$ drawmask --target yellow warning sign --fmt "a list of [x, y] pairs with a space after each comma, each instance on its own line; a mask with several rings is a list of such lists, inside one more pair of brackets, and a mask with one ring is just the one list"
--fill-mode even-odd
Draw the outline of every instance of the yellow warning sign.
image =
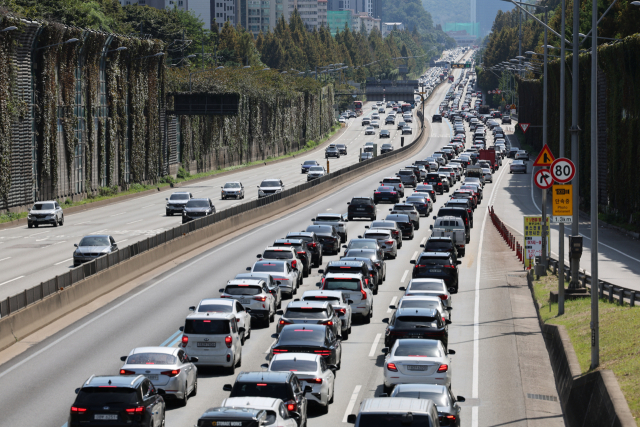
[[552, 201], [552, 208], [553, 216], [573, 216], [573, 186], [569, 184], [570, 185], [553, 185], [552, 194], [553, 194]]
[[533, 166], [550, 166], [554, 162], [555, 158], [551, 152], [550, 148], [545, 144], [533, 164]]

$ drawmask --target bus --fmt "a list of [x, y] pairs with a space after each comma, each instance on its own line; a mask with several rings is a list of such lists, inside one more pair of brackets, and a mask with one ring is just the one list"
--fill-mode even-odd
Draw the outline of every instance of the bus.
[[356, 114], [356, 115], [360, 116], [362, 113], [362, 108], [363, 102], [361, 101], [354, 101], [354, 107]]
[[403, 103], [401, 107], [403, 113], [406, 112], [411, 112], [412, 107], [411, 104], [407, 103]]

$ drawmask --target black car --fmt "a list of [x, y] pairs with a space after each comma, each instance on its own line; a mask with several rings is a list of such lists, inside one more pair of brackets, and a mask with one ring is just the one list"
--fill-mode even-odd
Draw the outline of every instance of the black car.
[[390, 138], [390, 132], [388, 130], [384, 129], [382, 130], [381, 130], [379, 134], [379, 138]]
[[80, 388], [76, 389], [77, 397], [71, 407], [67, 425], [71, 427], [114, 425], [118, 422], [128, 426], [137, 427], [163, 426], [165, 418], [165, 403], [162, 397], [164, 390], [158, 389], [145, 376], [122, 376], [91, 376]]
[[432, 116], [432, 122], [438, 122], [442, 123], [442, 115], [438, 114], [436, 114]]
[[387, 323], [388, 325], [385, 331], [385, 347], [391, 349], [397, 339], [433, 339], [441, 341], [446, 349], [448, 345], [448, 325], [452, 322], [449, 320], [443, 320], [436, 309], [430, 308], [399, 308], [393, 315], [391, 319], [387, 318], [383, 319], [383, 323]]
[[388, 143], [384, 143], [386, 144], [382, 144], [380, 152], [383, 154], [390, 152], [394, 150], [393, 145]]
[[425, 244], [420, 246], [424, 248], [423, 252], [445, 252], [450, 254], [455, 261], [459, 260], [458, 259], [458, 252], [456, 246], [450, 237], [430, 237]]
[[425, 198], [418, 195], [414, 195], [407, 197], [405, 203], [414, 205], [419, 214], [426, 217], [429, 213], [429, 205]]
[[363, 262], [366, 266], [369, 273], [368, 276], [364, 276], [364, 281], [367, 286], [373, 291], [377, 294], [378, 286], [382, 282], [382, 278], [383, 277], [379, 276], [380, 272], [374, 263], [371, 258], [361, 257], [343, 257], [339, 260], [342, 262]]
[[318, 354], [322, 356], [328, 365], [340, 370], [341, 360], [341, 341], [333, 332], [331, 328], [325, 325], [317, 325], [309, 324], [305, 325], [295, 324], [290, 325], [285, 325], [277, 336], [277, 340], [271, 349], [271, 357], [277, 354], [290, 353], [305, 353]]
[[337, 147], [333, 146], [335, 147], [328, 147], [325, 151], [325, 158], [333, 157], [340, 158], [340, 152]]
[[402, 130], [403, 128], [406, 124], [404, 121], [400, 121], [397, 125], [397, 130]]
[[196, 219], [216, 213], [216, 210], [211, 199], [205, 198], [191, 198], [186, 204], [182, 213], [182, 222], [183, 224]]
[[399, 203], [400, 199], [400, 195], [395, 189], [395, 187], [389, 186], [379, 186], [374, 192], [373, 200], [376, 204], [383, 201], [395, 203]]
[[314, 232], [293, 232], [287, 234], [286, 239], [299, 239], [305, 241], [311, 253], [313, 263], [315, 267], [319, 267], [322, 263], [323, 256], [323, 250], [322, 243]]
[[365, 217], [375, 221], [376, 218], [376, 212], [377, 214], [376, 206], [372, 198], [366, 197], [355, 197], [348, 203], [348, 220], [351, 221], [357, 217]]
[[473, 203], [472, 199], [468, 198], [453, 198], [446, 202], [444, 207], [460, 207], [466, 209], [469, 216], [470, 228], [473, 228], [474, 221], [473, 218]]
[[433, 188], [437, 193], [442, 195], [445, 191], [443, 183], [443, 178], [437, 173], [428, 173], [426, 179], [425, 178], [425, 183], [432, 185]]
[[347, 155], [347, 146], [344, 144], [336, 144], [336, 148], [338, 149], [340, 154], [343, 155]]
[[387, 221], [395, 221], [400, 229], [402, 233], [403, 238], [413, 239], [414, 235], [414, 225], [409, 216], [404, 214], [388, 214], [385, 219]]
[[453, 259], [449, 253], [441, 252], [424, 252], [419, 255], [417, 260], [410, 261], [414, 266], [412, 273], [412, 278], [425, 278], [442, 279], [451, 293], [457, 293], [458, 287], [458, 266], [462, 262]]
[[466, 243], [470, 243], [470, 234], [471, 222], [466, 208], [456, 207], [443, 207], [439, 209], [437, 216], [432, 217], [435, 221], [436, 217], [447, 216], [453, 216], [458, 217], [462, 219], [465, 225]]
[[385, 125], [388, 124], [395, 124], [395, 117], [393, 116], [387, 116], [385, 120]]
[[[312, 392], [311, 386], [302, 386], [296, 375], [292, 372], [283, 372], [263, 371], [261, 372], [242, 372], [238, 375], [234, 384], [225, 384], [222, 390], [231, 392], [229, 397], [264, 397], [281, 399], [285, 404], [290, 415], [298, 421], [298, 425], [305, 425], [307, 420], [307, 412], [308, 402], [305, 395]], [[212, 424], [198, 424], [202, 426]], [[240, 424], [250, 426], [253, 424]]]
[[300, 239], [277, 239], [272, 246], [279, 247], [293, 247], [296, 251], [297, 257], [303, 265], [303, 277], [308, 277], [311, 271], [312, 257], [311, 252], [308, 247], [305, 241]]
[[309, 225], [305, 231], [315, 233], [318, 238], [322, 243], [323, 252], [332, 255], [337, 255], [340, 250], [340, 238], [333, 226], [325, 225]]

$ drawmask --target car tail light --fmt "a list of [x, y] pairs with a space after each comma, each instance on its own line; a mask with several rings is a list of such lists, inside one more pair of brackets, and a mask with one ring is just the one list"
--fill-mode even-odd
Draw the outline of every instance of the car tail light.
[[297, 268], [297, 260], [293, 260], [292, 263], [292, 268], [295, 268], [293, 269]]
[[144, 412], [145, 408], [144, 406], [138, 406], [140, 407], [130, 408], [126, 408], [126, 412], [129, 414], [140, 413]]
[[232, 342], [232, 337], [229, 335], [225, 337], [225, 343], [228, 348], [231, 348]]
[[367, 295], [365, 291], [362, 288], [361, 291], [360, 291], [362, 295], [362, 300], [366, 300], [367, 299]]
[[346, 309], [335, 309], [336, 312], [340, 314], [344, 314], [346, 313]]
[[444, 301], [448, 300], [449, 296], [445, 294], [440, 294], [439, 297], [442, 301]]
[[443, 185], [441, 184], [443, 183], [438, 183], [439, 186]]
[[221, 298], [233, 298], [230, 296], [225, 294], [221, 294], [220, 297]]
[[322, 325], [332, 326], [333, 324], [333, 322], [331, 321], [325, 321], [327, 322], [323, 322]]
[[159, 374], [171, 377], [174, 377], [180, 374], [180, 369], [174, 369], [176, 370], [171, 370], [163, 371]]
[[374, 194], [381, 194], [381, 192], [374, 192]]
[[438, 373], [445, 372], [448, 370], [448, 365], [444, 364], [441, 364], [438, 369], [437, 371]]
[[254, 299], [254, 300], [263, 302], [266, 301], [266, 296], [257, 296], [252, 298]]
[[303, 381], [309, 383], [318, 384], [322, 384], [323, 382], [322, 378], [310, 378], [308, 379], [300, 379], [300, 381]]
[[365, 284], [367, 284], [368, 286], [369, 280], [368, 278], [367, 278], [365, 278]]
[[87, 411], [87, 409], [86, 408], [74, 407], [72, 405], [71, 410], [71, 412], [79, 413], [83, 413]]
[[297, 409], [297, 404], [294, 400], [290, 400], [286, 402], [287, 409], [289, 412], [296, 411]]
[[422, 268], [427, 266], [425, 265], [417, 264], [416, 263], [415, 268]]
[[322, 356], [330, 356], [331, 352], [330, 350], [316, 350], [313, 352]]
[[445, 265], [442, 267], [447, 268], [454, 268], [454, 266], [452, 265]]
[[189, 337], [185, 335], [183, 335], [182, 338], [182, 346], [185, 347], [186, 347], [189, 341]]
[[135, 373], [136, 372], [128, 370], [122, 369], [120, 371], [120, 375], [134, 375]]
[[392, 245], [394, 242], [394, 240], [388, 240], [390, 241], [385, 241], [386, 244]]
[[273, 349], [273, 353], [276, 354], [284, 353], [288, 352], [288, 350], [284, 349]]
[[398, 371], [397, 366], [393, 363], [388, 363], [387, 366], [387, 370], [391, 371], [396, 372]]
[[287, 325], [292, 324], [292, 323], [282, 320], [280, 320], [279, 323], [281, 325]]
[[313, 242], [314, 243], [310, 243], [310, 246], [315, 248], [316, 246], [317, 248], [317, 243]]
[[305, 255], [307, 254], [303, 251], [298, 251], [297, 254], [304, 255]]
[[402, 188], [402, 184], [399, 184], [399, 188]]

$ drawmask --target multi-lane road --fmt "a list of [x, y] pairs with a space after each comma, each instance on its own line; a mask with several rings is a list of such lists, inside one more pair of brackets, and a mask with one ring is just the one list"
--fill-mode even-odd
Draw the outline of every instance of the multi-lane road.
[[[116, 374], [121, 366], [120, 357], [135, 347], [150, 345], [177, 345], [188, 308], [203, 298], [217, 296], [220, 286], [253, 263], [255, 254], [290, 231], [304, 229], [312, 216], [320, 212], [344, 212], [351, 197], [371, 194], [383, 177], [392, 175], [405, 165], [428, 156], [450, 141], [450, 128], [447, 122], [431, 124], [431, 135], [423, 149], [412, 158], [374, 172], [283, 216], [230, 239], [170, 268], [99, 307], [57, 329], [55, 324], [43, 331], [41, 340], [34, 339], [18, 354], [10, 348], [0, 353], [0, 426], [32, 425], [58, 427], [64, 425], [77, 388], [92, 374]], [[498, 239], [486, 214], [486, 206], [496, 202], [508, 168], [502, 167], [495, 175], [495, 184], [486, 185], [484, 201], [475, 212], [475, 225], [460, 271], [460, 292], [453, 296], [453, 322], [449, 331], [449, 346], [458, 352], [452, 357], [453, 393], [467, 397], [462, 414], [463, 426], [528, 425], [538, 419], [547, 424], [562, 425], [562, 416], [557, 402], [545, 401], [532, 408], [529, 393], [554, 394], [555, 386], [539, 331], [528, 333], [539, 339], [538, 347], [525, 349], [536, 356], [534, 361], [523, 357], [521, 321], [526, 320], [517, 308], [522, 301], [514, 298], [506, 276], [518, 267], [512, 255], [503, 259], [504, 244]], [[308, 425], [312, 427], [345, 425], [346, 415], [357, 412], [361, 400], [382, 393], [383, 338], [385, 325], [381, 320], [391, 315], [390, 305], [403, 295], [397, 288], [408, 283], [411, 267], [410, 260], [415, 259], [429, 234], [430, 218], [421, 218], [422, 226], [414, 239], [405, 241], [396, 260], [387, 260], [387, 279], [374, 299], [374, 313], [370, 324], [356, 324], [348, 340], [343, 342], [342, 366], [336, 377], [335, 399], [326, 415], [311, 411]], [[207, 408], [218, 405], [228, 394], [221, 389], [235, 379], [218, 370], [200, 370], [198, 394], [183, 408], [169, 407], [166, 426], [192, 426]], [[254, 330], [243, 348], [242, 371], [260, 370], [274, 339], [270, 335], [276, 330], [273, 326]], [[425, 107], [427, 118], [435, 112], [445, 92], [440, 90]], [[361, 235], [369, 221], [348, 222], [350, 236]], [[163, 221], [163, 199], [140, 203], [156, 203], [151, 220]], [[314, 289], [319, 277], [315, 268], [300, 290]], [[284, 176], [282, 163], [268, 173], [253, 177], [257, 181], [266, 176]], [[215, 194], [220, 185], [217, 181], [201, 191]], [[438, 197], [434, 207], [436, 211], [448, 198], [447, 194]], [[378, 205], [379, 218], [388, 212], [388, 205]], [[347, 132], [362, 132], [358, 121]], [[291, 177], [300, 172], [296, 161], [291, 170]], [[106, 207], [111, 215], [117, 214], [118, 207]], [[325, 263], [338, 257], [325, 255]], [[354, 148], [367, 139], [359, 137]], [[526, 367], [536, 365], [539, 372]], [[153, 222], [149, 228], [160, 227]]]

